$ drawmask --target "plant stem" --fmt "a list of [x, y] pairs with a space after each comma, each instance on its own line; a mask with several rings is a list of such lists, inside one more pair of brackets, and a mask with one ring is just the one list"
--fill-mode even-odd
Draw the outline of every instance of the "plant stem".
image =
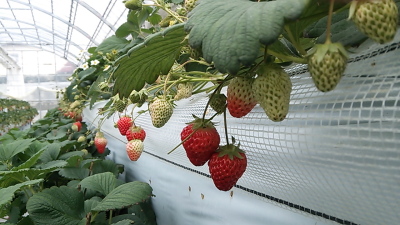
[[229, 140], [228, 135], [227, 124], [226, 113], [227, 115], [226, 111], [226, 107], [224, 113], [224, 114], [223, 118], [224, 116], [224, 126], [225, 132], [226, 144], [229, 145]]
[[[210, 101], [218, 90], [220, 90], [220, 87], [221, 89], [223, 85], [225, 81], [225, 80], [221, 82], [211, 95], [208, 102], [207, 103], [204, 110], [202, 119], [204, 120], [206, 115], [207, 111]], [[228, 76], [224, 79], [226, 79], [230, 76]]]
[[171, 153], [175, 150], [186, 141], [200, 128], [193, 130], [194, 131], [190, 134], [183, 140], [175, 147], [170, 151], [166, 154], [169, 154]]
[[32, 193], [33, 194], [37, 193], [33, 190], [33, 189], [31, 185], [28, 186], [28, 187]]
[[294, 47], [298, 50], [300, 54], [305, 55], [307, 55], [307, 53], [299, 43], [298, 40], [296, 40], [288, 25], [285, 25], [285, 29], [288, 35], [290, 40]]
[[110, 210], [109, 220], [109, 224], [111, 224], [112, 220], [112, 216], [113, 210]]
[[168, 81], [171, 73], [168, 73], [168, 74], [164, 82], [164, 91], [163, 96], [164, 94], [164, 99], [166, 99], [167, 84]]
[[284, 55], [280, 53], [275, 52], [271, 50], [268, 50], [268, 54], [272, 55], [283, 60], [290, 61], [292, 61], [296, 63], [305, 64], [307, 63], [307, 60], [306, 59], [297, 57]]
[[331, 25], [333, 10], [334, 4], [334, 0], [330, 0], [330, 4], [328, 18], [327, 24], [326, 39], [325, 44], [330, 44], [331, 42]]
[[22, 189], [26, 195], [29, 200], [30, 196], [27, 191], [25, 187], [23, 188]]

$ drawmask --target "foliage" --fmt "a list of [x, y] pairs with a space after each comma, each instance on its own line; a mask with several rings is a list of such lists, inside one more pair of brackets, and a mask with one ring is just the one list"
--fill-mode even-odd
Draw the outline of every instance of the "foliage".
[[38, 111], [34, 108], [32, 108], [28, 102], [20, 100], [10, 99], [0, 99], [0, 134], [5, 133], [10, 129], [20, 127], [26, 124], [31, 122], [36, 115], [38, 115]]
[[[148, 184], [137, 181], [126, 183], [118, 179], [118, 175], [123, 172], [123, 165], [119, 165], [104, 158], [110, 151], [99, 154], [94, 145], [90, 142], [94, 137], [94, 133], [88, 130], [86, 124], [82, 123], [81, 131], [74, 132], [71, 128], [75, 120], [71, 118], [65, 118], [62, 112], [58, 109], [49, 110], [45, 117], [32, 124], [30, 129], [22, 131], [15, 129], [0, 137], [0, 194], [1, 198], [0, 205], [0, 218], [6, 218], [8, 224], [106, 224], [110, 221], [116, 224], [122, 221], [136, 222], [140, 224], [156, 224], [154, 212], [151, 207], [139, 208], [154, 217], [145, 218], [131, 217], [127, 214], [130, 206], [144, 202], [151, 203], [152, 189]], [[85, 136], [85, 141], [79, 143], [78, 139], [81, 136]], [[28, 212], [28, 217], [23, 215]], [[108, 210], [103, 210], [104, 206]]]
[[[372, 37], [357, 30], [357, 23], [348, 20], [349, 13], [357, 9], [353, 7], [367, 2], [359, 1], [351, 7], [350, 0], [337, 1], [301, 0], [270, 1], [266, 0], [208, 0], [190, 1], [192, 5], [188, 6], [181, 0], [155, 0], [148, 3], [139, 0], [134, 10], [129, 9], [126, 21], [116, 31], [115, 35], [108, 38], [98, 46], [88, 49], [90, 55], [70, 78], [72, 84], [63, 91], [60, 100], [60, 108], [68, 115], [72, 112], [78, 115], [85, 106], [91, 107], [98, 101], [108, 101], [99, 112], [99, 131], [103, 122], [117, 112], [126, 115], [128, 106], [133, 106], [130, 117], [134, 120], [142, 114], [148, 112], [154, 117], [155, 112], [170, 112], [174, 110], [166, 110], [167, 106], [175, 106], [175, 102], [199, 93], [206, 93], [209, 98], [203, 112], [202, 120], [211, 121], [216, 115], [233, 111], [232, 100], [229, 96], [229, 87], [233, 78], [241, 77], [248, 78], [252, 82], [263, 72], [263, 68], [270, 67], [278, 68], [281, 72], [271, 80], [269, 74], [256, 85], [249, 85], [245, 94], [267, 93], [274, 102], [270, 105], [257, 100], [256, 104], [262, 105], [265, 111], [273, 111], [277, 116], [272, 121], [279, 122], [285, 119], [289, 108], [292, 87], [290, 78], [284, 69], [293, 64], [307, 64], [310, 73], [310, 68], [319, 67], [313, 71], [323, 71], [313, 81], [320, 91], [332, 91], [339, 82], [345, 71], [348, 49], [357, 47], [367, 39]], [[83, 178], [84, 171], [77, 168], [59, 171], [66, 178]], [[338, 64], [338, 60], [342, 60], [340, 71], [334, 74], [338, 79], [325, 79], [325, 75]], [[331, 49], [330, 45], [340, 50], [343, 57], [332, 57], [332, 51], [318, 51], [318, 49]], [[50, 133], [46, 136], [51, 140], [66, 138], [60, 133]], [[139, 107], [148, 104], [144, 109], [133, 115], [133, 107]], [[208, 105], [215, 110], [215, 102], [221, 107], [209, 115]], [[393, 9], [390, 18], [398, 18], [398, 12]], [[279, 88], [267, 88], [271, 85], [275, 85], [275, 81], [282, 84]], [[220, 91], [228, 85], [227, 97]], [[331, 88], [319, 88], [326, 85], [322, 80], [327, 80]], [[170, 119], [170, 114], [157, 128], [161, 127]], [[169, 104], [157, 104], [157, 99], [161, 99]], [[283, 94], [286, 98], [272, 98]], [[64, 132], [65, 128], [60, 127], [59, 131]], [[318, 58], [317, 64], [311, 59]], [[229, 135], [225, 132], [227, 143]], [[373, 17], [370, 21], [378, 22]], [[383, 23], [375, 26], [382, 27]], [[367, 29], [372, 26], [363, 26]]]

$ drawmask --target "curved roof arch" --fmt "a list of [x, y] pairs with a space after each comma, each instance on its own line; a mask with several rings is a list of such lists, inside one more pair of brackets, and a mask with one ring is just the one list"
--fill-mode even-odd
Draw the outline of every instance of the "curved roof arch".
[[[62, 58], [64, 58], [64, 55], [58, 54], [59, 51], [56, 50], [61, 50], [60, 51], [64, 50], [63, 48], [55, 45], [56, 46], [51, 46], [51, 48], [46, 48], [45, 45], [39, 45], [41, 46], [33, 45], [29, 45], [32, 46], [37, 47], [45, 51], [53, 53]], [[29, 38], [35, 40], [40, 40], [36, 37], [28, 35], [24, 35], [16, 33], [10, 33], [11, 35], [16, 36], [21, 36]], [[80, 58], [76, 55], [71, 53], [71, 55], [77, 59], [78, 58]], [[58, 49], [53, 51], [53, 48], [54, 48]], [[42, 40], [44, 40], [43, 38]]]
[[0, 46], [11, 45], [33, 45], [55, 54], [77, 65], [81, 64], [76, 55], [83, 50], [84, 51], [91, 47], [96, 46], [109, 36], [113, 35], [115, 31], [126, 19], [126, 15], [128, 11], [120, 0], [19, 0], [0, 0]]

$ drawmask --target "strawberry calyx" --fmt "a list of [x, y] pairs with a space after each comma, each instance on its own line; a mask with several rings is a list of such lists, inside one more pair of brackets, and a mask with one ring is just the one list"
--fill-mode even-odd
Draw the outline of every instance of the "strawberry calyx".
[[100, 138], [104, 138], [104, 134], [102, 132], [98, 131], [95, 136], [96, 137]]
[[194, 115], [192, 115], [195, 119], [192, 121], [185, 124], [193, 124], [192, 128], [194, 131], [194, 132], [201, 128], [205, 129], [206, 128], [214, 128], [215, 124], [210, 120], [213, 118], [207, 119], [200, 118]]
[[228, 155], [228, 156], [230, 160], [234, 160], [234, 157], [236, 157], [240, 159], [243, 159], [243, 156], [239, 153], [245, 153], [244, 151], [240, 149], [240, 144], [239, 142], [236, 146], [234, 137], [232, 137], [232, 143], [222, 146], [220, 146], [218, 150], [215, 152], [219, 152], [218, 157], [222, 157], [226, 155]]
[[313, 49], [309, 52], [308, 56], [315, 56], [317, 60], [318, 63], [322, 61], [325, 55], [329, 52], [338, 52], [342, 54], [346, 59], [348, 58], [348, 54], [347, 52], [341, 43], [327, 43], [323, 44], [316, 44]]

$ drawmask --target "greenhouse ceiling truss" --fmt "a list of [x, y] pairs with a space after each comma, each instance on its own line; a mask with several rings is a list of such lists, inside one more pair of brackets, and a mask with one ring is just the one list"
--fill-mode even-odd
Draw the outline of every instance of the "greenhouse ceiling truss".
[[[79, 51], [83, 52], [93, 46], [98, 46], [105, 38], [114, 34], [121, 20], [127, 11], [122, 3], [118, 0], [104, 1], [103, 2], [88, 0], [90, 1], [72, 0], [67, 1], [47, 0], [6, 0], [0, 2], [0, 46], [5, 45], [26, 45], [35, 46], [47, 51], [51, 52], [77, 65], [85, 54], [78, 55]], [[90, 16], [91, 15], [90, 19], [95, 17], [99, 20], [91, 21], [89, 18], [87, 21], [75, 20], [79, 16]], [[111, 11], [117, 18], [111, 22]], [[49, 21], [45, 21], [46, 15], [51, 17], [51, 26]], [[62, 28], [58, 27], [56, 23], [60, 23], [64, 24]], [[100, 30], [105, 30], [106, 34], [100, 35]], [[87, 28], [88, 26], [94, 28], [91, 33]], [[24, 11], [30, 11], [29, 15]], [[65, 4], [63, 7], [59, 4]], [[43, 25], [47, 23], [47, 26]]]

